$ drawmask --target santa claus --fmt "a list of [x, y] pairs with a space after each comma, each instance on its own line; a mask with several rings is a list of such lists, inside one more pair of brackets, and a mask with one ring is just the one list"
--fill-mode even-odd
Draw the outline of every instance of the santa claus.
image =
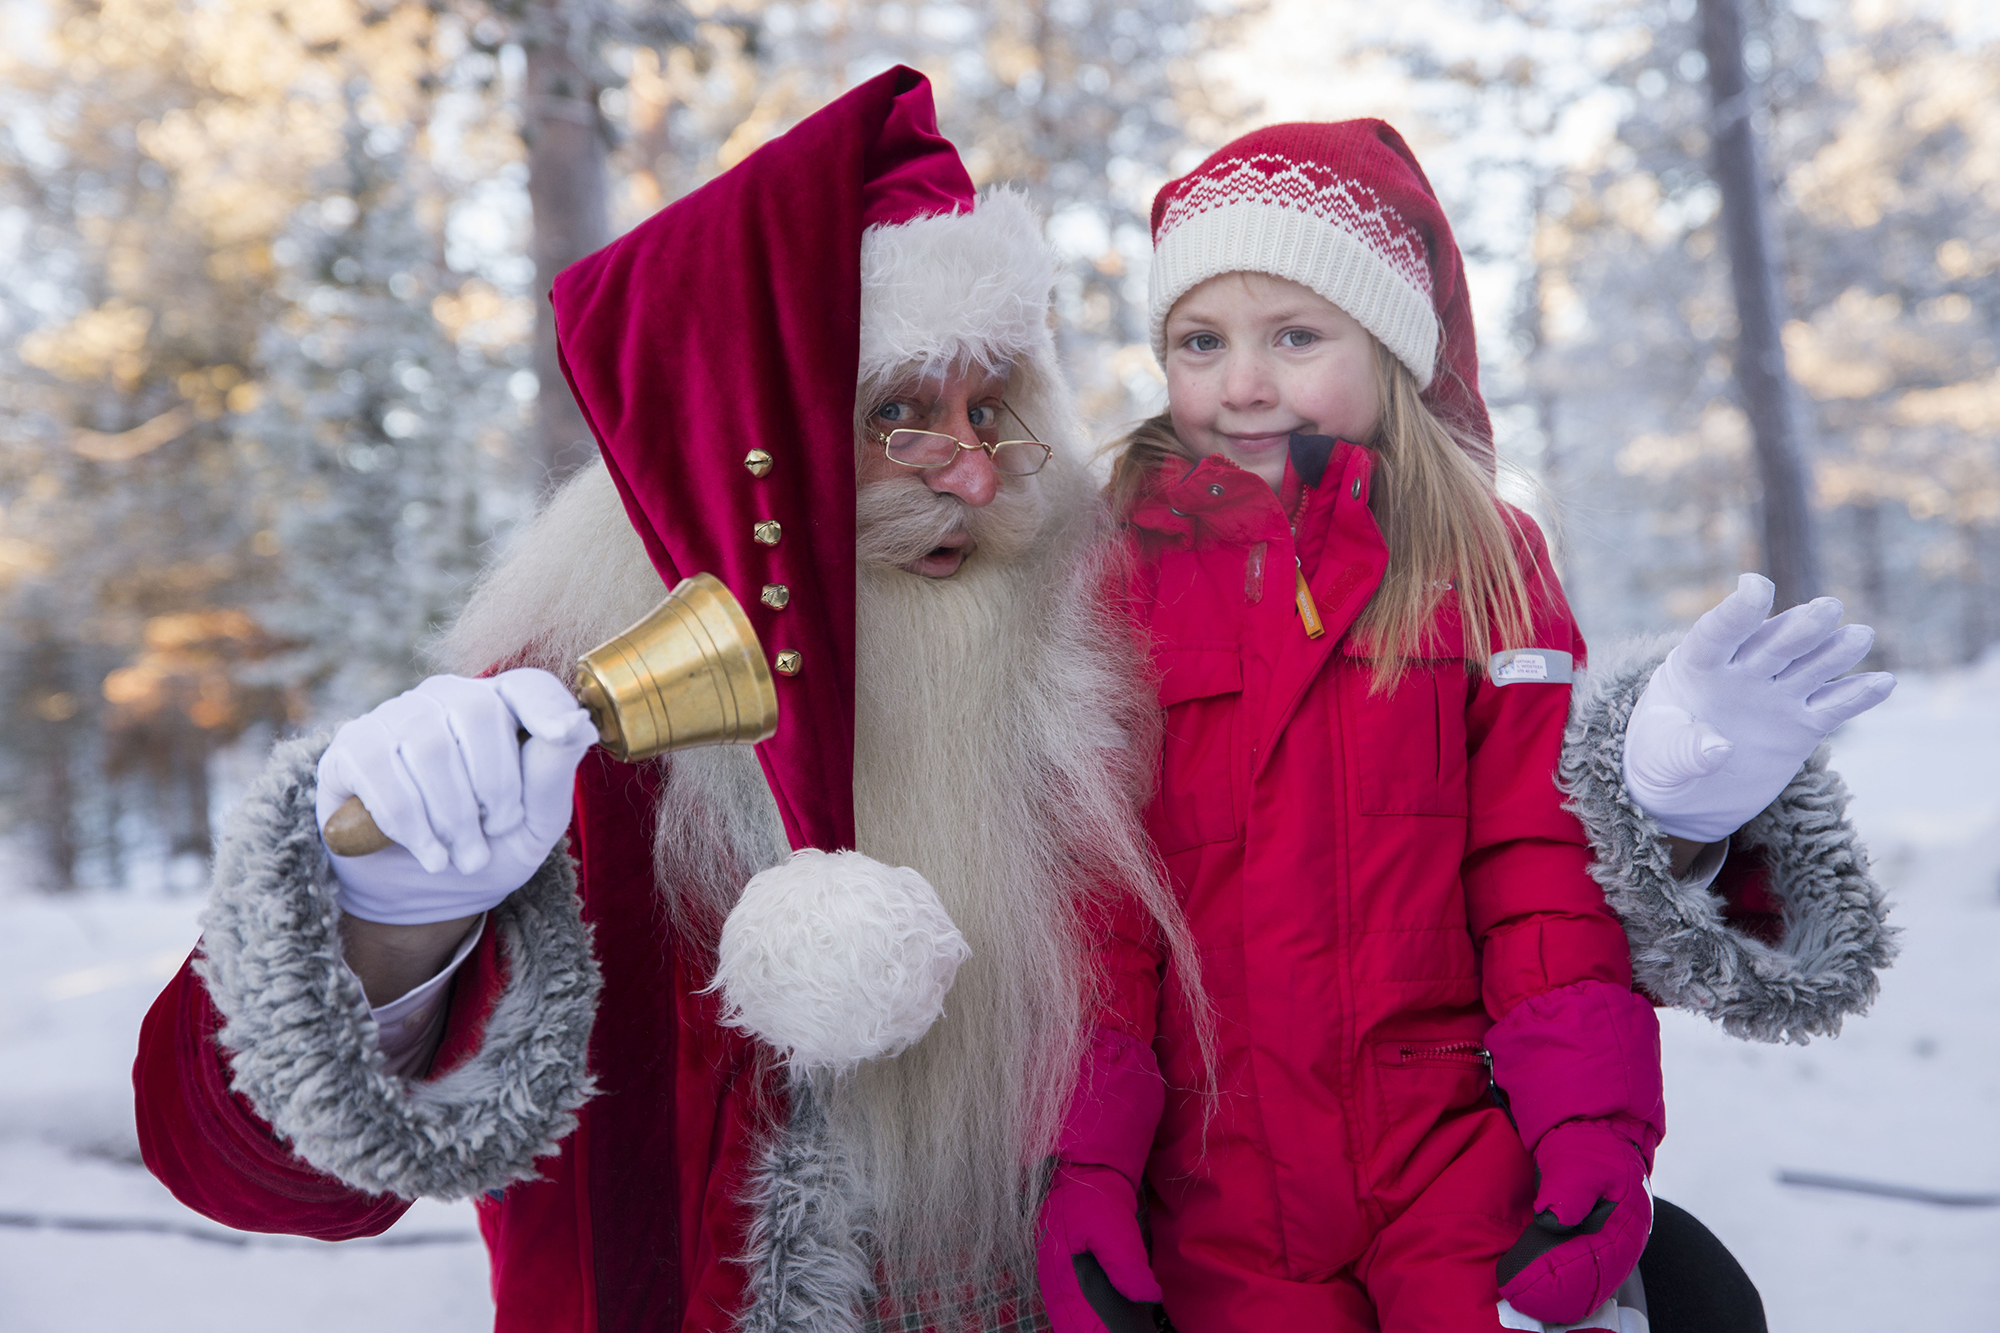
[[[1164, 953], [1183, 1004], [1202, 1010], [1198, 965], [1136, 818], [1155, 771], [1157, 712], [1139, 655], [1102, 603], [1108, 542], [1049, 330], [1053, 262], [1026, 203], [1003, 190], [978, 200], [913, 71], [875, 78], [560, 277], [554, 295], [566, 369], [604, 457], [568, 484], [481, 586], [439, 652], [448, 671], [327, 737], [285, 743], [234, 817], [217, 862], [201, 947], [148, 1015], [135, 1074], [146, 1163], [187, 1204], [234, 1227], [340, 1239], [383, 1231], [419, 1196], [475, 1200], [503, 1331], [1036, 1327], [1037, 1219], [1054, 1161], [1075, 1167], [1093, 1102], [1159, 1096], [1143, 1033], [1102, 1029], [1117, 962]], [[627, 765], [609, 757], [558, 676], [697, 570], [715, 574], [741, 601], [775, 671], [781, 721], [768, 742]], [[1704, 880], [1675, 878], [1647, 813], [1609, 790], [1594, 798], [1592, 830], [1653, 953], [1699, 939], [1675, 999], [1719, 993], [1758, 944], [1730, 931]], [[320, 825], [351, 794], [398, 845], [366, 857], [330, 857]], [[1605, 689], [1579, 723], [1578, 756], [1594, 763], [1622, 738], [1634, 691]], [[1864, 1002], [1884, 953], [1861, 950], [1838, 1008]], [[1057, 1260], [1091, 1247], [1064, 1231]]]

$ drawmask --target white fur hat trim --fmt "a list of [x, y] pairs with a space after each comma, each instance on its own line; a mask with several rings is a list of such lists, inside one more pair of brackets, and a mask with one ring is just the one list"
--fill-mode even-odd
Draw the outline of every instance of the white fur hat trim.
[[964, 362], [987, 365], [1024, 358], [1051, 346], [1048, 317], [1057, 263], [1035, 211], [1022, 192], [999, 188], [979, 199], [973, 212], [926, 216], [905, 224], [872, 227], [863, 234], [861, 253], [860, 371], [864, 380], [916, 366], [929, 375]]
[[943, 1012], [943, 999], [970, 950], [930, 884], [916, 870], [889, 866], [855, 851], [828, 853], [807, 849], [751, 878], [722, 928], [714, 983], [724, 999], [723, 1023], [748, 1031], [780, 1052], [796, 1070], [844, 1069], [869, 1059], [898, 1054], [923, 1037]]
[[1283, 203], [1246, 199], [1211, 207], [1161, 231], [1149, 275], [1150, 335], [1155, 357], [1164, 363], [1166, 352], [1165, 323], [1175, 303], [1201, 282], [1226, 273], [1244, 271], [1265, 273], [1304, 285], [1357, 320], [1406, 365], [1424, 389], [1432, 382], [1440, 334], [1426, 272], [1418, 264], [1415, 281], [1408, 265], [1395, 263], [1400, 254], [1381, 234], [1389, 229], [1378, 217], [1351, 217], [1352, 207], [1322, 216]]

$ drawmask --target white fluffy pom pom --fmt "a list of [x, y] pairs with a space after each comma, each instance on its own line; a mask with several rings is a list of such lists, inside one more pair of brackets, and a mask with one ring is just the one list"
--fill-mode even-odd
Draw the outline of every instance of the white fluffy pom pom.
[[722, 928], [713, 990], [720, 990], [724, 1002], [723, 1023], [746, 1030], [778, 1050], [795, 1069], [844, 1069], [872, 1058], [895, 1055], [919, 1040], [942, 1014], [944, 997], [970, 950], [930, 884], [915, 869], [892, 867], [859, 853], [804, 850], [751, 878]]

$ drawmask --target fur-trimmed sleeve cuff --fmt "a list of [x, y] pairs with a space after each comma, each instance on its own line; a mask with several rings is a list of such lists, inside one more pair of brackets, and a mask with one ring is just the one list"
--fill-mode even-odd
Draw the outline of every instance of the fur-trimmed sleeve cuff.
[[1663, 830], [1630, 799], [1621, 776], [1626, 723], [1647, 682], [1677, 638], [1625, 643], [1593, 656], [1591, 668], [1577, 688], [1558, 777], [1593, 844], [1593, 872], [1629, 936], [1636, 984], [1663, 1003], [1708, 1015], [1736, 1037], [1802, 1043], [1815, 1035], [1837, 1035], [1845, 1016], [1865, 1011], [1878, 992], [1878, 972], [1896, 957], [1895, 929], [1886, 924], [1887, 904], [1846, 815], [1847, 793], [1821, 746], [1771, 805], [1734, 835], [1737, 851], [1762, 855], [1768, 874], [1767, 889], [1782, 907], [1783, 937], [1772, 946], [1729, 926], [1723, 902], [1704, 885], [1673, 878]]
[[219, 1034], [238, 1092], [309, 1164], [364, 1192], [452, 1199], [476, 1196], [534, 1176], [536, 1159], [552, 1154], [577, 1123], [576, 1111], [594, 1091], [585, 1063], [599, 980], [568, 854], [561, 848], [491, 915], [510, 974], [473, 1058], [425, 1083], [400, 1079], [385, 1072], [375, 1024], [358, 981], [341, 961], [335, 881], [314, 820], [316, 766], [327, 736], [282, 744], [232, 817], [217, 858], [197, 969], [224, 1021]]

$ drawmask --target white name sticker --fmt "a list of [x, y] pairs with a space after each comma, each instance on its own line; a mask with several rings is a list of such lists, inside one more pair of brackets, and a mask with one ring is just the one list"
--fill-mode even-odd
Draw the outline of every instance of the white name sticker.
[[1573, 679], [1573, 659], [1570, 653], [1557, 650], [1533, 648], [1507, 650], [1494, 654], [1489, 664], [1489, 676], [1497, 686], [1519, 683], [1571, 683]]

